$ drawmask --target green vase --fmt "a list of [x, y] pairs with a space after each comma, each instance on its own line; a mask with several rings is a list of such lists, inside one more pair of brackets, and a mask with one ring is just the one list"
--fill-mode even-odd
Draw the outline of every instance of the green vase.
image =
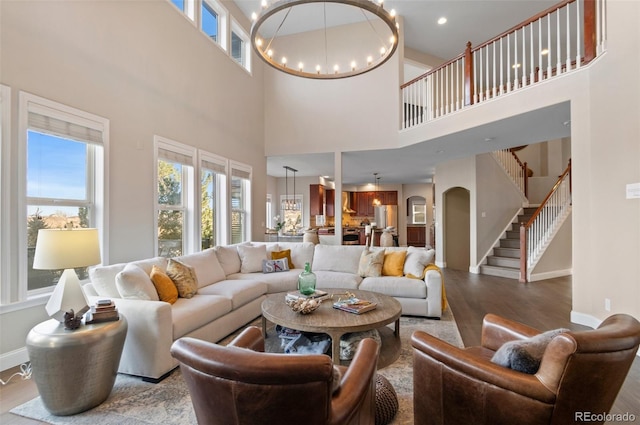
[[311, 270], [310, 262], [306, 262], [304, 271], [299, 275], [298, 280], [298, 290], [304, 295], [310, 295], [315, 292], [316, 284], [316, 276]]

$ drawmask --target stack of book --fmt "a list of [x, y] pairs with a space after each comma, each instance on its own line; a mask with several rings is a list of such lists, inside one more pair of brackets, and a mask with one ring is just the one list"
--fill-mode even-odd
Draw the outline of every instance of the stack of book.
[[308, 299], [312, 299], [323, 300], [329, 297], [329, 293], [325, 291], [319, 290], [315, 290], [313, 294], [309, 295], [305, 295], [298, 291], [290, 292], [285, 296], [286, 300]]
[[99, 300], [96, 304], [92, 306], [86, 316], [85, 322], [86, 324], [106, 322], [111, 321], [115, 321], [119, 320], [119, 315], [116, 307], [112, 300]]
[[333, 307], [340, 310], [349, 312], [355, 314], [361, 314], [374, 309], [377, 307], [377, 303], [369, 301], [356, 298], [348, 298], [348, 299], [336, 301], [333, 305]]

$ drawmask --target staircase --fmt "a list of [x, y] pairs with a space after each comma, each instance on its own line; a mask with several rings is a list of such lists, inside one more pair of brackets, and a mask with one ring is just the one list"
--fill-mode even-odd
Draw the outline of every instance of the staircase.
[[487, 264], [480, 265], [480, 273], [482, 274], [515, 279], [520, 279], [520, 223], [526, 223], [537, 209], [537, 205], [533, 207], [525, 207], [522, 212], [512, 224], [511, 230], [507, 231], [506, 236], [499, 240], [499, 246], [493, 249], [493, 255], [487, 256]]

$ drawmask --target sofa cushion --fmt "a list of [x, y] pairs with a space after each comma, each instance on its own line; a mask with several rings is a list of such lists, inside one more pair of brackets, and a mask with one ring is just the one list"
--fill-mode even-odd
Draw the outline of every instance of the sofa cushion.
[[358, 273], [361, 277], [367, 277], [369, 276], [374, 277], [381, 276], [383, 263], [385, 253], [382, 249], [372, 250], [366, 249], [362, 251], [362, 252], [359, 264]]
[[129, 262], [132, 264], [136, 265], [144, 270], [147, 275], [150, 275], [153, 266], [155, 265], [159, 267], [163, 270], [166, 270], [168, 262], [167, 258], [158, 256], [159, 257], [155, 257]]
[[193, 268], [196, 275], [198, 286], [200, 288], [225, 279], [226, 277], [225, 273], [221, 265], [213, 248], [209, 248], [199, 252], [181, 256], [175, 258], [180, 262]]
[[511, 369], [525, 373], [534, 374], [538, 371], [541, 361], [547, 346], [555, 336], [561, 333], [569, 331], [569, 329], [560, 328], [544, 332], [533, 337], [524, 339], [509, 341], [502, 345], [495, 353], [491, 359], [492, 362]]
[[227, 277], [228, 280], [257, 280], [263, 282], [267, 285], [267, 293], [275, 293], [295, 290], [297, 287], [297, 282], [300, 271], [299, 269], [282, 272], [269, 274], [255, 273], [246, 273], [248, 274], [238, 273], [234, 274]]
[[404, 298], [427, 299], [427, 288], [425, 283], [421, 281], [417, 281], [406, 277], [398, 277], [384, 276], [382, 277], [368, 277], [363, 280], [358, 289], [382, 293], [389, 296]]
[[241, 261], [240, 273], [253, 273], [262, 271], [262, 261], [268, 259], [266, 246], [261, 244], [262, 245], [241, 245], [237, 246], [238, 253]]
[[407, 252], [403, 250], [401, 251], [385, 251], [383, 264], [382, 269], [382, 276], [403, 276], [404, 272], [403, 272], [405, 260]]
[[157, 266], [153, 266], [150, 277], [153, 284], [159, 297], [159, 300], [173, 304], [177, 301], [179, 295], [177, 288], [174, 283], [168, 275], [162, 270]]
[[137, 299], [144, 300], [159, 301], [158, 294], [148, 274], [141, 268], [134, 264], [129, 263], [125, 266], [123, 270], [116, 275], [116, 286], [121, 298], [128, 299]]
[[292, 269], [296, 268], [291, 258], [291, 252], [290, 248], [285, 250], [279, 251], [275, 251], [271, 252], [271, 260], [285, 259], [287, 260], [288, 268], [288, 269]]
[[258, 298], [267, 292], [267, 284], [257, 280], [224, 280], [208, 286], [200, 290], [198, 294], [205, 295], [215, 295], [222, 296], [231, 300], [232, 306], [234, 310]]
[[[315, 244], [308, 242], [301, 242], [303, 243], [295, 242], [278, 242], [279, 250], [284, 250], [289, 249], [291, 252], [291, 259], [293, 263], [296, 267], [300, 269], [304, 268], [305, 263], [310, 262], [308, 263], [312, 264], [314, 259], [314, 254]], [[290, 265], [290, 268], [294, 268], [294, 267]]]
[[102, 297], [115, 298], [119, 298], [121, 297], [116, 285], [116, 276], [123, 270], [126, 265], [125, 263], [116, 264], [107, 266], [98, 266], [89, 268], [89, 277], [98, 295]]
[[179, 297], [186, 298], [191, 298], [197, 293], [198, 289], [197, 277], [193, 268], [173, 258], [169, 260], [166, 272], [168, 276], [172, 279], [178, 291]]
[[174, 340], [183, 336], [219, 318], [228, 313], [232, 310], [232, 300], [222, 296], [197, 294], [189, 299], [179, 298], [177, 302], [171, 306], [172, 313], [173, 335]]
[[219, 246], [213, 247], [219, 262], [226, 276], [231, 274], [240, 272], [241, 265], [241, 261], [237, 249], [237, 245], [232, 245], [228, 246]]
[[314, 272], [319, 271], [330, 271], [357, 274], [361, 254], [365, 246], [353, 245], [323, 245], [319, 244], [315, 246], [315, 250], [313, 258], [312, 269]]
[[427, 265], [434, 263], [435, 257], [435, 249], [418, 248], [409, 246], [407, 250], [407, 256], [404, 265], [404, 275], [411, 278], [424, 279], [424, 273]]
[[353, 273], [326, 271], [314, 271], [317, 279], [316, 288], [321, 289], [331, 288], [346, 289], [358, 289], [358, 287], [362, 281], [362, 277], [357, 274]]

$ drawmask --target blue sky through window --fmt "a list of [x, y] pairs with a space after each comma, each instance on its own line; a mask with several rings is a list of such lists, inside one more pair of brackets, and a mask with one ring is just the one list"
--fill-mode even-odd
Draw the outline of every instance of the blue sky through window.
[[203, 2], [202, 7], [202, 31], [206, 33], [208, 36], [217, 41], [218, 23], [218, 15], [210, 6]]
[[27, 196], [54, 199], [60, 199], [83, 200], [87, 199], [87, 145], [84, 143], [32, 131], [28, 131], [27, 156]]

